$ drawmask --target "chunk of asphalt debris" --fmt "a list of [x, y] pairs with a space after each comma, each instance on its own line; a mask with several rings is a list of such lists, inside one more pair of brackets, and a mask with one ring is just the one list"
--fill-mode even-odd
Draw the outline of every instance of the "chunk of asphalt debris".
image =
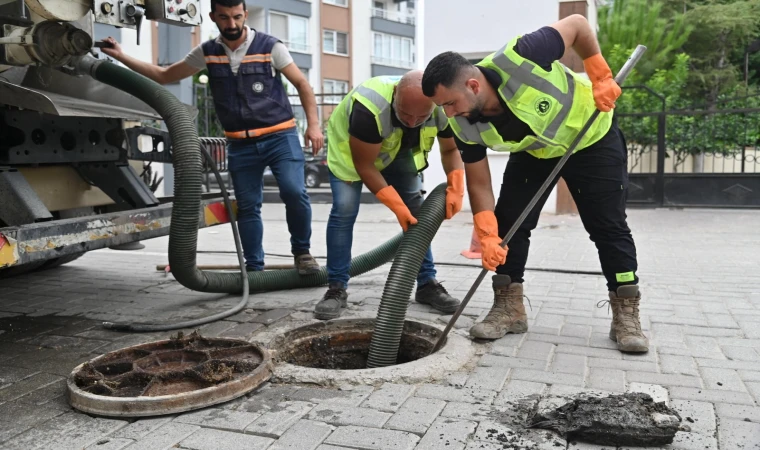
[[605, 397], [580, 397], [557, 408], [539, 411], [532, 417], [530, 427], [554, 430], [563, 435], [568, 442], [579, 441], [601, 445], [630, 446], [660, 446], [672, 443], [677, 431], [690, 431], [689, 427], [681, 424], [681, 418], [677, 411], [670, 408], [663, 402], [654, 402], [650, 395], [643, 393], [627, 393], [620, 395], [612, 395]]

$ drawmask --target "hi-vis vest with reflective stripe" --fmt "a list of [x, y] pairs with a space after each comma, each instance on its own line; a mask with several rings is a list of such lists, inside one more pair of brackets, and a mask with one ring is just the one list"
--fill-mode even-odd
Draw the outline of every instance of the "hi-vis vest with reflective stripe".
[[[380, 153], [374, 164], [380, 172], [384, 169], [396, 158], [401, 146], [403, 129], [394, 127], [391, 120], [392, 110], [391, 106], [394, 90], [400, 79], [398, 76], [381, 76], [371, 78], [358, 86], [345, 96], [332, 113], [328, 122], [328, 168], [338, 178], [344, 181], [360, 181], [361, 179], [355, 169], [349, 144], [349, 118], [355, 101], [359, 102], [375, 115], [379, 133], [383, 140]], [[412, 150], [417, 171], [422, 171], [427, 165], [427, 157], [433, 146], [437, 134], [448, 126], [447, 119], [441, 107], [435, 107], [431, 116], [420, 128], [420, 142], [418, 147]]]
[[[492, 124], [477, 122], [471, 125], [465, 117], [456, 117], [449, 119], [453, 130], [461, 140], [467, 143], [484, 145], [496, 151], [513, 152], [526, 151], [538, 158], [553, 158], [562, 156], [567, 150], [595, 109], [595, 105], [590, 81], [576, 74], [556, 60], [548, 72], [515, 52], [514, 47], [518, 38], [514, 38], [500, 50], [485, 58], [476, 65], [495, 70], [501, 76], [502, 82], [498, 90], [499, 94], [512, 112], [532, 129], [536, 136], [527, 136], [521, 142], [504, 141]], [[576, 151], [586, 148], [601, 139], [609, 130], [613, 114], [601, 112], [576, 148]]]
[[271, 61], [271, 51], [278, 39], [267, 34], [251, 29], [255, 34], [254, 38], [241, 62], [236, 75], [232, 72], [229, 59], [223, 46], [214, 39], [203, 43], [202, 47], [208, 71], [210, 86], [217, 116], [225, 131], [225, 136], [229, 139], [249, 139], [296, 127], [292, 108], [278, 71], [273, 76], [273, 67]]

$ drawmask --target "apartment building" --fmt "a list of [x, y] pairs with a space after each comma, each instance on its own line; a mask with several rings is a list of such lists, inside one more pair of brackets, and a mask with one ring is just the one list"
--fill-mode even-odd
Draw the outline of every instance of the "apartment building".
[[[248, 0], [247, 5], [249, 12], [248, 26], [277, 36], [288, 46], [296, 64], [307, 77], [317, 95], [322, 123], [327, 120], [333, 108], [353, 86], [374, 75], [401, 75], [416, 65], [416, 17], [414, 1], [381, 0]], [[292, 86], [288, 86], [291, 101], [295, 107], [299, 126], [305, 126], [305, 119], [296, 90]]]

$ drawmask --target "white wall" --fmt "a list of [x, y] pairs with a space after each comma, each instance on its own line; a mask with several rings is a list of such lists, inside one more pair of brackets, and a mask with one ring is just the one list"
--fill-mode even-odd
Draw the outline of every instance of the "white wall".
[[200, 41], [203, 42], [212, 38], [215, 38], [219, 33], [218, 29], [214, 22], [212, 22], [209, 16], [211, 9], [210, 4], [210, 0], [200, 0], [201, 12], [202, 19]]
[[[321, 0], [312, 0], [312, 15], [309, 20], [310, 34], [310, 45], [312, 57], [312, 67], [309, 71], [309, 80], [314, 92], [317, 93], [322, 93], [321, 74], [321, 46], [322, 34], [320, 26], [321, 20]], [[317, 97], [317, 103], [321, 100]]]
[[[556, 21], [559, 15], [558, 0], [533, 0], [529, 2], [514, 0], [468, 0], [466, 8], [461, 8], [462, 0], [418, 0], [417, 5], [418, 22], [417, 33], [422, 39], [418, 39], [418, 67], [423, 69], [432, 58], [445, 51], [454, 51], [462, 53], [471, 53], [494, 52], [516, 35], [528, 33]], [[494, 197], [498, 196], [509, 155], [488, 150], [488, 154]], [[429, 191], [439, 184], [447, 182], [440, 160], [437, 143], [429, 157], [430, 166], [425, 172], [425, 187]], [[554, 188], [544, 207], [543, 212], [552, 213], [556, 212], [556, 190]], [[463, 209], [470, 210], [469, 200], [466, 194]]]
[[590, 24], [595, 33], [597, 32], [597, 27], [598, 23], [597, 18], [598, 10], [598, 6], [602, 4], [601, 0], [587, 0], [588, 10], [587, 16]]
[[352, 81], [353, 87], [365, 81], [371, 77], [371, 57], [374, 46], [371, 28], [371, 11], [374, 2], [371, 0], [352, 0], [352, 44], [353, 48], [352, 57]]

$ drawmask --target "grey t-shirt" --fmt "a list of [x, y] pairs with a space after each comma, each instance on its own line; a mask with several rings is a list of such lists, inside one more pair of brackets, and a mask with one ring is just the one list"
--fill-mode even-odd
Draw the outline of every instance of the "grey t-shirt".
[[[246, 41], [235, 50], [231, 50], [226, 44], [225, 45], [220, 35], [216, 38], [216, 42], [221, 44], [225, 50], [226, 55], [229, 57], [232, 73], [236, 74], [240, 64], [255, 36], [255, 31], [245, 25], [246, 35]], [[280, 42], [276, 42], [271, 51], [271, 60], [273, 68], [273, 77], [274, 75], [274, 69], [279, 70], [290, 64], [293, 60], [286, 46]], [[206, 68], [206, 64], [205, 59], [201, 45], [196, 47], [185, 57], [184, 62], [200, 71]]]

